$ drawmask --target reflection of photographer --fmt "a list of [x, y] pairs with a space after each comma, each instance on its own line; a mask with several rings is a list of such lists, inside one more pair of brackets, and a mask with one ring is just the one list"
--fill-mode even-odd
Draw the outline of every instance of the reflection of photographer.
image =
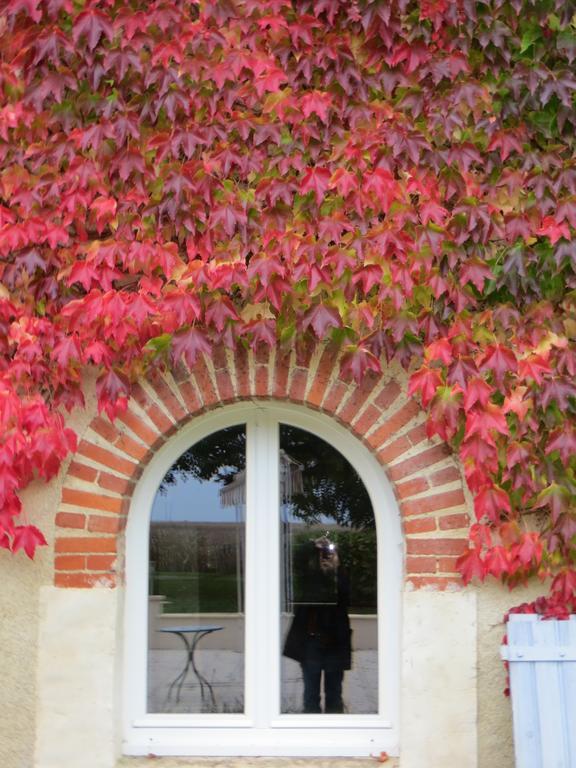
[[308, 713], [321, 713], [320, 696], [322, 673], [324, 674], [324, 700], [326, 713], [343, 713], [342, 686], [344, 671], [351, 668], [351, 629], [347, 611], [349, 599], [348, 581], [340, 565], [337, 547], [326, 535], [308, 543], [306, 557], [294, 566], [298, 570], [294, 596], [294, 617], [285, 642], [284, 655], [299, 662], [302, 667], [304, 683], [304, 711]]

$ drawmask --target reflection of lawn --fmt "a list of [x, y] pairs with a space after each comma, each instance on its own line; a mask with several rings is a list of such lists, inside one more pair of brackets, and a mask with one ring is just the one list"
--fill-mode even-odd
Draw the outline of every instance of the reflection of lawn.
[[155, 572], [153, 579], [153, 593], [166, 596], [168, 601], [164, 607], [164, 613], [187, 613], [238, 612], [236, 574], [193, 573], [173, 572]]

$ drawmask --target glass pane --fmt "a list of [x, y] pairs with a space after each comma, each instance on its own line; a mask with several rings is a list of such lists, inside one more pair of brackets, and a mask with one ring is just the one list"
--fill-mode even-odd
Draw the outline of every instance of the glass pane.
[[288, 425], [280, 425], [281, 566], [282, 570], [281, 621], [282, 648], [281, 681], [281, 713], [335, 714], [340, 713], [357, 714], [378, 713], [377, 562], [375, 521], [369, 496], [359, 476], [347, 460], [333, 447], [311, 433]]
[[244, 711], [244, 682], [245, 466], [245, 425], [224, 429], [198, 442], [178, 458], [165, 475], [153, 501], [150, 529], [149, 568], [149, 627], [148, 712], [190, 713], [215, 712], [237, 713]]

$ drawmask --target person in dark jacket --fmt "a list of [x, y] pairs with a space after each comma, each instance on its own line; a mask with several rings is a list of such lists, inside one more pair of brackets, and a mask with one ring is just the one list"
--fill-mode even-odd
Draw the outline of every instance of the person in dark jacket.
[[321, 682], [324, 675], [324, 713], [343, 713], [342, 688], [344, 672], [351, 668], [351, 632], [348, 614], [349, 594], [349, 584], [344, 570], [340, 565], [336, 545], [325, 536], [312, 541], [313, 549], [305, 573], [301, 573], [301, 586], [295, 604], [294, 617], [285, 641], [284, 655], [299, 662], [302, 668], [304, 687], [304, 698], [303, 707], [305, 713], [321, 713]]

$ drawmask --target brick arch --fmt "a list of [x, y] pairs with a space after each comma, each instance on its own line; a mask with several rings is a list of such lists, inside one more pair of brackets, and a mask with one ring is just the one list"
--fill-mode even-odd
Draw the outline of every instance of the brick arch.
[[469, 520], [461, 473], [446, 445], [428, 440], [424, 425], [425, 416], [415, 401], [407, 398], [401, 370], [368, 376], [359, 386], [338, 376], [338, 350], [321, 345], [302, 354], [263, 350], [216, 350], [212, 359], [201, 357], [191, 371], [181, 364], [173, 373], [158, 374], [135, 385], [128, 409], [114, 424], [99, 416], [93, 419], [82, 438], [65, 477], [60, 507], [56, 517], [54, 580], [56, 587], [114, 587], [122, 580], [124, 531], [132, 493], [144, 466], [167, 439], [192, 418], [223, 405], [244, 400], [263, 399], [296, 402], [323, 412], [338, 420], [370, 449], [387, 473], [401, 510], [406, 546], [405, 580], [414, 588], [425, 587], [440, 589], [461, 583], [455, 569], [456, 558], [466, 547], [466, 531]]

